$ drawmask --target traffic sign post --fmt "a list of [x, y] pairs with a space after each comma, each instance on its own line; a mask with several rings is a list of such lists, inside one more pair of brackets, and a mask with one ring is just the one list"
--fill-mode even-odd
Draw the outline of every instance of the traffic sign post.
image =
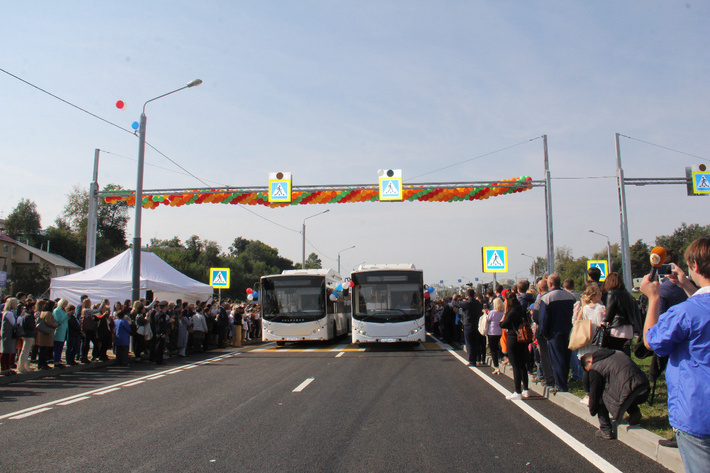
[[290, 172], [280, 172], [276, 173], [269, 173], [268, 199], [269, 203], [290, 203], [292, 200], [292, 180]]
[[210, 268], [210, 284], [213, 288], [218, 289], [230, 289], [230, 268]]
[[500, 273], [508, 272], [507, 247], [482, 247], [482, 264], [484, 273], [495, 273], [502, 272]]
[[604, 260], [587, 260], [587, 269], [594, 267], [596, 267], [601, 271], [600, 282], [604, 282], [608, 274], [608, 262]]
[[379, 176], [379, 201], [403, 201], [402, 175], [402, 170], [389, 170], [385, 171], [381, 170], [378, 172]]

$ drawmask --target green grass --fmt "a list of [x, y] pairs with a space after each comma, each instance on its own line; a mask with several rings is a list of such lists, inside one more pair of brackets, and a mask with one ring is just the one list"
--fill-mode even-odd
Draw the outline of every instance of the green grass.
[[[653, 397], [653, 405], [649, 405], [648, 402], [641, 404], [640, 407], [643, 417], [640, 426], [664, 438], [671, 438], [672, 432], [668, 419], [668, 396], [664, 370], [664, 372], [656, 381], [655, 393]], [[581, 398], [585, 395], [582, 381], [571, 381], [568, 386], [569, 392]], [[648, 375], [650, 365], [652, 358], [639, 359], [632, 355], [632, 359], [639, 365], [644, 372]]]

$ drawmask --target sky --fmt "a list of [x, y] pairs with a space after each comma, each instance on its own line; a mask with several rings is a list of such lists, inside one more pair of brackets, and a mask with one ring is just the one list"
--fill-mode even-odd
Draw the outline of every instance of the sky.
[[[620, 133], [620, 151], [625, 177], [684, 177], [686, 167], [710, 161], [710, 87], [710, 3], [669, 1], [585, 2], [555, 1], [233, 1], [3, 1], [0, 21], [0, 117], [0, 158], [4, 176], [0, 215], [5, 218], [23, 197], [36, 203], [44, 227], [53, 225], [75, 186], [87, 188], [91, 180], [95, 149], [100, 149], [99, 184], [136, 188], [138, 137], [129, 132], [146, 101], [200, 78], [204, 83], [147, 104], [147, 141], [171, 160], [147, 148], [144, 189], [180, 189], [213, 186], [267, 186], [269, 172], [291, 171], [294, 186], [376, 184], [378, 169], [401, 169], [405, 183], [482, 181], [523, 176], [544, 179], [543, 134], [548, 140], [555, 247], [566, 246], [576, 258], [606, 251], [606, 239], [587, 230], [607, 235], [613, 244], [620, 241], [615, 134]], [[426, 283], [491, 280], [481, 269], [481, 246], [507, 246], [509, 271], [499, 279], [528, 277], [532, 257], [547, 254], [544, 189], [537, 189], [481, 201], [450, 203], [365, 203], [322, 206], [304, 205], [273, 209], [260, 206], [205, 204], [143, 211], [142, 240], [198, 237], [218, 243], [225, 252], [236, 237], [263, 241], [294, 262], [301, 261], [302, 225], [306, 217], [307, 254], [317, 252], [325, 267], [336, 268], [340, 252], [342, 274], [361, 263], [413, 263], [424, 270]], [[688, 197], [685, 186], [626, 187], [630, 242], [641, 239], [652, 245], [657, 235], [671, 234], [682, 223], [710, 224], [710, 197]], [[13, 75], [103, 119], [96, 118], [25, 83]], [[129, 243], [133, 237], [133, 221], [126, 228]]]

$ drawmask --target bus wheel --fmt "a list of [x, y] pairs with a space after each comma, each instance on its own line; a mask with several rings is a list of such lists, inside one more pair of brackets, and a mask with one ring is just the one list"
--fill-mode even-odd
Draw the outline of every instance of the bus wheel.
[[285, 342], [283, 341], [277, 341], [276, 344], [280, 347], [285, 346]]

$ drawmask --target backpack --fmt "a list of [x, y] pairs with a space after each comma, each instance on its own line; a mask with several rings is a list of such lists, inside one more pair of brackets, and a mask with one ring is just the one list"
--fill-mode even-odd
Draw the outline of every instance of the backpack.
[[517, 342], [527, 344], [531, 343], [533, 339], [533, 335], [531, 327], [529, 323], [524, 319], [522, 323], [518, 326], [516, 331], [517, 335]]
[[480, 316], [478, 324], [478, 331], [482, 336], [486, 336], [489, 328], [489, 322], [488, 322], [486, 314], [484, 314]]

